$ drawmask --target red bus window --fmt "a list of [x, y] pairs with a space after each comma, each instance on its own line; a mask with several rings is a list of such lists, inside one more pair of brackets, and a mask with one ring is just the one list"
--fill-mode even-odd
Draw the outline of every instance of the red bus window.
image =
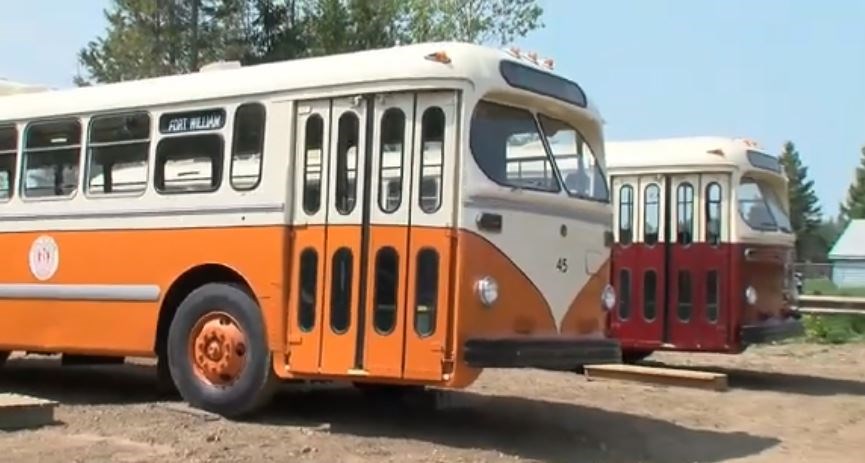
[[644, 273], [643, 298], [644, 303], [643, 310], [643, 316], [645, 320], [650, 321], [654, 320], [656, 316], [657, 302], [657, 276], [655, 270], [648, 270]]
[[692, 292], [691, 275], [689, 271], [685, 270], [680, 270], [678, 273], [678, 294], [677, 315], [680, 321], [686, 321], [690, 320], [692, 309]]
[[619, 318], [623, 320], [627, 319], [630, 315], [631, 305], [631, 286], [630, 271], [627, 269], [622, 269], [619, 273]]
[[708, 322], [717, 322], [719, 313], [719, 285], [718, 270], [711, 270], [707, 272], [706, 283], [706, 315]]
[[656, 184], [650, 184], [645, 187], [644, 192], [644, 229], [643, 242], [648, 245], [653, 245], [657, 243], [659, 239], [660, 205], [660, 187]]
[[721, 213], [721, 186], [717, 183], [713, 182], [706, 186], [705, 216], [706, 226], [705, 238], [706, 242], [715, 245], [719, 244], [721, 239], [721, 226], [722, 222]]
[[689, 244], [693, 242], [693, 215], [694, 193], [691, 183], [681, 183], [677, 189], [677, 243], [684, 244]]
[[633, 212], [634, 208], [633, 193], [633, 188], [629, 185], [624, 185], [620, 188], [619, 195], [619, 242], [622, 244], [630, 244], [633, 240]]

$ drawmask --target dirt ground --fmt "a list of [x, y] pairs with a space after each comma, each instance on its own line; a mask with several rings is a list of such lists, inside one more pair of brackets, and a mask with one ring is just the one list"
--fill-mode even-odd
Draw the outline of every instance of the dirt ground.
[[649, 360], [677, 366], [693, 365], [730, 374], [730, 391], [718, 392], [606, 380], [589, 381], [577, 374], [532, 371], [487, 371], [454, 408], [433, 410], [423, 403], [400, 406], [369, 401], [351, 387], [287, 387], [264, 413], [246, 422], [232, 422], [187, 410], [177, 399], [165, 400], [154, 393], [154, 369], [135, 365], [116, 367], [57, 367], [54, 360], [34, 359], [12, 360], [0, 373], [0, 389], [59, 401], [55, 424], [36, 430], [0, 432], [0, 462], [244, 462], [248, 461], [349, 462], [737, 462], [862, 462], [865, 454], [865, 345], [823, 346], [797, 344], [756, 348], [740, 356], [659, 354]]

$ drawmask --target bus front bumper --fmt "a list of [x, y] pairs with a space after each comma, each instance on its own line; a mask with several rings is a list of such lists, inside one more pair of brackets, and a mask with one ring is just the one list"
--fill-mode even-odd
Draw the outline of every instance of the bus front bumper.
[[741, 328], [740, 334], [740, 338], [743, 344], [753, 344], [768, 343], [800, 336], [805, 333], [804, 326], [802, 322], [796, 318], [790, 317], [780, 321], [764, 322], [759, 324], [745, 325]]
[[621, 349], [618, 341], [606, 338], [594, 339], [578, 339], [556, 337], [552, 338], [499, 338], [489, 339], [479, 338], [469, 339], [464, 346], [464, 360], [468, 366], [479, 368], [532, 368], [558, 370], [573, 370], [584, 365], [598, 364], [621, 363]]

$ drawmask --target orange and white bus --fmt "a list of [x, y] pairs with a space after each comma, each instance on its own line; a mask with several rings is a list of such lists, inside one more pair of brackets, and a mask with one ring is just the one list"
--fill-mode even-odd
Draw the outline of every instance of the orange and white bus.
[[622, 343], [624, 361], [636, 361], [658, 350], [739, 353], [751, 345], [796, 336], [804, 332], [796, 310], [797, 296], [793, 275], [795, 237], [789, 219], [786, 177], [778, 159], [749, 140], [718, 137], [687, 137], [679, 138], [606, 143], [607, 166], [613, 193], [615, 243], [613, 247], [612, 281], [618, 292], [616, 309], [610, 313], [610, 333]]
[[71, 360], [155, 357], [162, 379], [170, 378], [189, 404], [228, 416], [244, 415], [264, 403], [278, 380], [330, 380], [382, 386], [467, 387], [486, 367], [572, 369], [584, 364], [618, 362], [619, 344], [605, 336], [605, 319], [616, 295], [608, 283], [612, 217], [604, 171], [602, 120], [580, 87], [530, 56], [456, 42], [416, 45], [244, 67], [226, 62], [191, 74], [72, 89], [5, 96], [0, 101], [0, 242], [5, 258], [0, 271], [0, 352], [60, 353]]

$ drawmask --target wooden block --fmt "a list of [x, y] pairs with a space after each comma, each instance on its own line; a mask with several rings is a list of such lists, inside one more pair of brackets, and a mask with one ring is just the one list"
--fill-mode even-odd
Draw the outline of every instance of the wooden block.
[[605, 364], [603, 365], [588, 365], [584, 367], [585, 376], [589, 379], [599, 378], [606, 379], [613, 379], [643, 382], [670, 386], [689, 387], [719, 391], [726, 391], [728, 387], [727, 374], [696, 371], [622, 364]]
[[58, 402], [10, 393], [0, 393], [0, 429], [9, 430], [40, 427], [54, 422], [54, 411]]

